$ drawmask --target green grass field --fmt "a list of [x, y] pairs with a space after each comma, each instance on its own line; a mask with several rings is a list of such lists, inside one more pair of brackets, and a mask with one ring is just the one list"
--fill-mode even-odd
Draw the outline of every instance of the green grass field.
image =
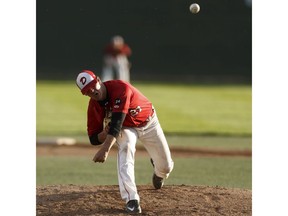
[[[243, 188], [251, 189], [252, 185], [251, 166], [251, 158], [231, 158], [227, 157], [223, 158], [213, 157], [196, 157], [192, 158], [174, 158], [175, 165], [174, 169], [166, 183], [167, 184], [173, 184], [177, 185], [181, 184], [192, 185], [204, 185]], [[112, 156], [103, 164], [93, 163], [91, 158], [87, 157], [78, 157], [72, 156], [68, 157], [54, 156], [37, 157], [37, 185], [60, 184], [109, 185], [118, 185], [117, 172], [116, 157]], [[136, 184], [151, 184], [151, 179], [153, 170], [148, 158], [141, 156], [137, 156], [136, 161], [135, 170]]]
[[[242, 85], [236, 86], [227, 86], [227, 85], [213, 86], [179, 85], [181, 84], [168, 85], [147, 84], [136, 83], [135, 86], [139, 88], [152, 102], [157, 110], [157, 114], [162, 126], [163, 130], [168, 134], [209, 135], [251, 136], [252, 126], [252, 97], [251, 86]], [[36, 85], [37, 91], [36, 99], [37, 111], [36, 115], [37, 123], [37, 136], [54, 135], [66, 135], [73, 136], [86, 135], [86, 113], [88, 101], [88, 97], [82, 96], [75, 83], [70, 81], [62, 82], [58, 82], [38, 81]]]
[[[194, 85], [139, 83], [133, 84], [144, 93], [153, 103], [157, 111], [158, 117], [171, 147], [194, 147], [242, 150], [252, 148], [252, 95], [251, 86], [245, 85], [230, 86], [226, 85], [213, 86], [205, 85]], [[37, 139], [42, 137], [67, 136], [88, 142], [86, 131], [86, 114], [88, 97], [82, 96], [74, 82], [70, 81], [63, 82], [37, 81], [36, 110], [36, 130]], [[187, 158], [175, 157], [175, 168], [166, 184], [217, 185], [227, 187], [252, 188], [252, 159], [245, 157], [195, 157]], [[97, 185], [110, 184], [117, 184], [116, 158], [112, 156], [103, 164], [92, 164], [90, 155], [86, 157], [42, 156], [37, 157], [37, 185], [54, 184], [93, 184]], [[151, 184], [152, 170], [148, 158], [136, 156], [136, 178], [137, 184]]]

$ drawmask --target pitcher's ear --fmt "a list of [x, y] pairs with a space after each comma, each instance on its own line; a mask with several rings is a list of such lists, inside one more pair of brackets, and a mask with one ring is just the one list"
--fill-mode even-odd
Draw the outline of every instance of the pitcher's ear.
[[96, 90], [99, 90], [101, 87], [101, 83], [98, 81], [95, 86]]

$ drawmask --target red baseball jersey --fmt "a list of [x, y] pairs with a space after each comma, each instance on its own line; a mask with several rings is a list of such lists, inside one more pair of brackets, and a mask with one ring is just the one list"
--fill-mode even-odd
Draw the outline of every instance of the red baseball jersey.
[[111, 44], [107, 45], [104, 49], [104, 54], [112, 55], [112, 56], [116, 57], [116, 56], [121, 54], [123, 55], [130, 56], [132, 52], [130, 48], [127, 44], [125, 44], [120, 48], [116, 48], [112, 46], [114, 45]]
[[95, 101], [97, 100], [90, 99], [88, 109], [87, 131], [89, 136], [95, 133], [100, 133], [103, 129], [103, 122], [106, 116], [107, 116], [112, 112], [121, 112], [126, 114], [123, 124], [123, 126], [132, 127], [137, 127], [142, 125], [153, 113], [152, 108], [152, 104], [139, 90], [134, 87], [129, 83], [121, 80], [111, 80], [103, 83], [106, 87], [107, 91], [107, 99], [102, 102]]

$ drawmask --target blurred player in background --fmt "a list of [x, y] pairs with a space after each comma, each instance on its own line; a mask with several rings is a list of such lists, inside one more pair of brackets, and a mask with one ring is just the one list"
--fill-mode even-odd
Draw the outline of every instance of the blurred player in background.
[[155, 189], [163, 188], [164, 180], [168, 177], [174, 166], [169, 147], [153, 106], [151, 102], [138, 90], [129, 83], [121, 80], [113, 80], [102, 82], [92, 71], [84, 70], [77, 76], [76, 83], [81, 90], [82, 94], [90, 97], [87, 116], [87, 129], [91, 145], [102, 145], [95, 155], [92, 161], [101, 163], [105, 162], [112, 147], [115, 143], [118, 147], [117, 161], [118, 179], [120, 192], [122, 199], [126, 201], [126, 211], [129, 213], [141, 213], [140, 200], [135, 181], [134, 169], [136, 145], [138, 139], [142, 142], [150, 157], [154, 172], [152, 178], [152, 182]]
[[130, 47], [125, 43], [123, 37], [117, 35], [111, 38], [111, 42], [105, 47], [103, 51], [104, 53], [103, 65], [102, 78], [103, 81], [106, 81], [114, 79], [118, 79], [130, 82], [130, 71], [131, 65], [128, 59], [132, 52]]

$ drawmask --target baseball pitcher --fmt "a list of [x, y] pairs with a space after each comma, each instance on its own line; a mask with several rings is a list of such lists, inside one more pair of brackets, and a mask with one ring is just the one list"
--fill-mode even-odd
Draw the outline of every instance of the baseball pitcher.
[[86, 70], [77, 75], [76, 84], [81, 89], [82, 94], [90, 97], [88, 108], [87, 123], [88, 136], [92, 145], [101, 145], [101, 147], [95, 155], [92, 161], [103, 163], [107, 158], [111, 147], [116, 143], [118, 149], [117, 160], [118, 180], [121, 197], [126, 201], [126, 211], [129, 213], [141, 213], [140, 200], [135, 181], [134, 168], [136, 146], [137, 138], [142, 142], [151, 159], [154, 169], [152, 180], [155, 189], [160, 189], [172, 170], [174, 165], [166, 139], [157, 117], [156, 112], [151, 102], [138, 90], [129, 83], [121, 80], [113, 80], [102, 82], [92, 71]]

